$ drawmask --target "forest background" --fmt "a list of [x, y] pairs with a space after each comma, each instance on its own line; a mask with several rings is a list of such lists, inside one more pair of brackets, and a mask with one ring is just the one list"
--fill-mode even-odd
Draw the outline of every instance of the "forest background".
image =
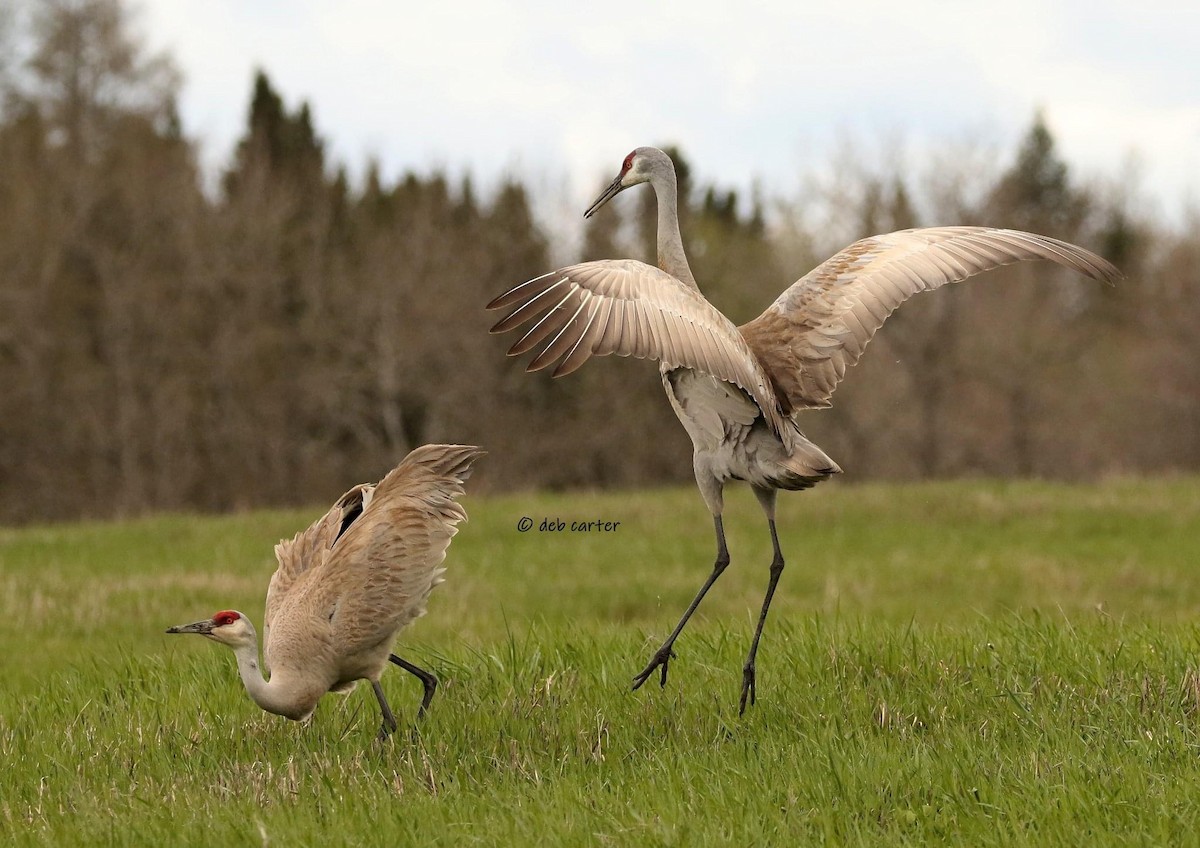
[[[655, 367], [643, 362], [610, 359], [557, 382], [504, 357], [511, 340], [490, 336], [486, 302], [507, 287], [572, 260], [625, 256], [653, 260], [653, 196], [630, 192], [569, 239], [515, 173], [485, 193], [467, 176], [412, 172], [388, 182], [369, 164], [361, 181], [327, 156], [319, 119], [305, 103], [285, 104], [265, 70], [249, 81], [246, 128], [220, 179], [206, 178], [175, 108], [182, 80], [170, 56], [144, 49], [122, 0], [49, 0], [24, 17], [0, 1], [0, 523], [328, 502], [353, 481], [375, 479], [413, 446], [430, 441], [473, 442], [491, 448], [482, 489], [630, 487], [686, 481], [691, 475], [689, 444], [663, 399]], [[980, 224], [1028, 229], [1088, 246], [1120, 266], [1127, 279], [1110, 289], [1043, 264], [1025, 265], [906, 304], [889, 322], [827, 410], [808, 414], [801, 426], [857, 479], [1009, 476], [1090, 479], [1108, 475], [1196, 472], [1200, 461], [1200, 209], [1170, 221], [1154, 214], [1132, 171], [1080, 180], [1059, 154], [1044, 121], [1036, 114], [1021, 144], [1004, 154], [958, 142], [905, 166], [850, 143], [834, 161], [815, 163], [798, 197], [759, 190], [751, 197], [691, 179], [685, 139], [643, 139], [671, 148], [680, 173], [682, 227], [694, 270], [707, 296], [738, 324], [749, 320], [809, 268], [860, 236], [914, 226]], [[597, 192], [612, 174], [597, 173]]]

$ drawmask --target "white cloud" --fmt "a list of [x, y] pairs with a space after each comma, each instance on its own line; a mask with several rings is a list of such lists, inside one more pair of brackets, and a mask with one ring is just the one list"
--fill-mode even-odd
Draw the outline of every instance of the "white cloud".
[[182, 107], [187, 128], [207, 140], [210, 163], [227, 157], [243, 124], [253, 67], [262, 65], [291, 102], [308, 98], [335, 155], [358, 167], [368, 152], [379, 157], [389, 172], [434, 164], [471, 167], [484, 181], [519, 166], [545, 174], [564, 173], [581, 203], [633, 145], [671, 141], [682, 144], [702, 177], [745, 188], [756, 174], [767, 185], [792, 185], [806, 150], [831, 148], [840, 133], [899, 134], [920, 146], [982, 127], [997, 128], [1011, 145], [1041, 107], [1070, 161], [1085, 173], [1115, 173], [1133, 152], [1144, 164], [1145, 184], [1169, 210], [1200, 189], [1200, 65], [1193, 57], [1200, 30], [1200, 4], [1096, 2], [1013, 0], [999, 5], [920, 0], [831, 4], [758, 0], [737, 5], [714, 1], [597, 4], [525, 3], [420, 4], [379, 0], [240, 3], [235, 0], [144, 0], [149, 42], [172, 50], [188, 76]]

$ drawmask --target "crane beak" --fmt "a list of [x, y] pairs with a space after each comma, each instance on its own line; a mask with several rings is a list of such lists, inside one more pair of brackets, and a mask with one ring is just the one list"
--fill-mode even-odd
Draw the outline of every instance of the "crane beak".
[[174, 626], [165, 631], [169, 634], [182, 634], [193, 633], [203, 635], [211, 635], [214, 625], [211, 620], [204, 620], [190, 624]]
[[601, 194], [585, 212], [584, 216], [587, 220], [606, 203], [613, 197], [625, 188], [622, 184], [622, 180], [623, 174], [619, 174], [613, 181]]

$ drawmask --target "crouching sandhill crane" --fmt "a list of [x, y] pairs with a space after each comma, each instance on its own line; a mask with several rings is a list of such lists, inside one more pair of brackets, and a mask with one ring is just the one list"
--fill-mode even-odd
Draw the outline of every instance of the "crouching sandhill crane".
[[438, 682], [433, 674], [391, 653], [392, 644], [401, 629], [424, 613], [432, 588], [442, 581], [446, 552], [459, 523], [467, 518], [458, 502], [474, 461], [486, 452], [474, 446], [428, 445], [415, 449], [377, 485], [359, 484], [342, 496], [324, 516], [290, 540], [281, 541], [274, 550], [279, 564], [268, 586], [264, 615], [263, 666], [270, 679], [260, 674], [256, 631], [246, 615], [232, 610], [220, 611], [208, 620], [170, 628], [167, 633], [196, 633], [233, 648], [242, 680], [249, 695], [263, 710], [295, 720], [308, 718], [325, 692], [349, 692], [360, 679], [370, 680], [382, 714], [381, 741], [398, 727], [379, 681], [389, 660], [422, 680], [424, 693], [418, 715], [424, 715]]
[[526, 369], [534, 372], [557, 362], [554, 377], [571, 373], [596, 354], [659, 359], [662, 381], [672, 408], [693, 441], [695, 479], [714, 520], [718, 554], [713, 569], [675, 628], [633, 682], [636, 690], [658, 669], [664, 686], [674, 643], [698, 605], [730, 561], [722, 524], [723, 486], [729, 479], [749, 482], [766, 515], [774, 551], [767, 588], [743, 672], [739, 712], [755, 701], [755, 660], [763, 627], [784, 563], [775, 527], [776, 491], [806, 489], [842, 470], [800, 431], [796, 416], [803, 410], [830, 406], [832, 392], [888, 316], [909, 297], [1014, 261], [1046, 259], [1108, 283], [1120, 276], [1115, 267], [1092, 253], [1062, 241], [1019, 231], [978, 227], [945, 227], [909, 230], [860, 239], [791, 285], [756, 320], [737, 328], [702, 296], [687, 262], [678, 224], [676, 175], [670, 158], [658, 148], [640, 147], [626, 157], [617, 176], [584, 214], [589, 217], [625, 188], [649, 182], [657, 197], [657, 268], [632, 260], [591, 261], [560, 269], [518, 285], [494, 299], [487, 308], [512, 310], [491, 329], [498, 334], [532, 321], [533, 325], [508, 351], [517, 356], [546, 343]]

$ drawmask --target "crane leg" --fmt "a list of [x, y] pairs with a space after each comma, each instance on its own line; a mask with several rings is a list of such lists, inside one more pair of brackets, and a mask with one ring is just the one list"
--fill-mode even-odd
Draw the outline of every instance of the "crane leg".
[[770, 568], [770, 578], [750, 650], [743, 671], [743, 679], [739, 709], [739, 715], [744, 714], [748, 701], [751, 706], [755, 703], [755, 660], [762, 632], [777, 584], [784, 567], [784, 561], [778, 539], [774, 518], [768, 518], [774, 551], [773, 559]]
[[434, 695], [438, 681], [434, 674], [394, 654], [389, 654], [389, 660], [396, 665], [417, 677], [421, 682], [424, 688], [423, 698], [418, 711], [418, 718], [423, 718]]
[[391, 733], [395, 732], [398, 726], [395, 718], [391, 710], [379, 681], [372, 681], [372, 687], [378, 701], [381, 710], [382, 718], [381, 728], [377, 737], [378, 741], [385, 741]]
[[708, 591], [728, 565], [730, 561], [725, 538], [721, 515], [715, 515], [714, 521], [717, 543], [717, 555], [712, 572], [696, 595], [671, 634], [653, 656], [647, 665], [634, 679], [633, 691], [642, 686], [655, 670], [661, 668], [660, 687], [665, 685], [667, 677], [669, 660], [674, 657], [673, 644]]

